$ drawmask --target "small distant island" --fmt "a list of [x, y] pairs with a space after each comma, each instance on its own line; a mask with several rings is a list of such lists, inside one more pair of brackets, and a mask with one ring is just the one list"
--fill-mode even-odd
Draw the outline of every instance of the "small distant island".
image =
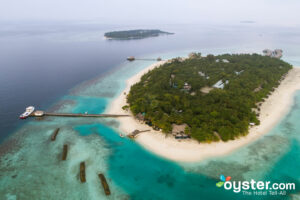
[[133, 30], [119, 31], [107, 32], [104, 34], [105, 38], [113, 40], [126, 40], [137, 39], [141, 39], [151, 37], [156, 37], [162, 35], [171, 35], [175, 33], [173, 33], [167, 32], [156, 29], [135, 29], [137, 30]]
[[257, 23], [255, 21], [249, 20], [242, 20], [244, 21], [240, 21], [240, 23], [251, 23], [249, 24], [253, 23]]
[[248, 134], [249, 127], [260, 124], [258, 117], [260, 114], [260, 105], [278, 86], [292, 66], [285, 62], [272, 56], [264, 56], [256, 54], [227, 54], [215, 56], [210, 54], [204, 57], [199, 53], [193, 53], [186, 59], [179, 58], [173, 59], [159, 67], [155, 68], [142, 76], [140, 82], [133, 84], [127, 97], [127, 105], [122, 109], [130, 109], [133, 114], [138, 120], [143, 121], [150, 126], [167, 134], [175, 134], [174, 137], [190, 137], [201, 142], [226, 141], [235, 139]]

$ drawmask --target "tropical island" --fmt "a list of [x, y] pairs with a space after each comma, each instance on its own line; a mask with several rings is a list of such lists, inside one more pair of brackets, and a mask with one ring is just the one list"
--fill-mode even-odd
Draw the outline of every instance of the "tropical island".
[[173, 33], [167, 32], [156, 29], [135, 29], [137, 30], [133, 30], [119, 31], [107, 32], [103, 35], [108, 39], [121, 40], [140, 39], [151, 37], [156, 37], [162, 35], [170, 35], [175, 33]]
[[202, 57], [200, 53], [193, 53], [186, 59], [177, 58], [167, 62], [143, 75], [138, 83], [132, 85], [127, 98], [128, 105], [123, 107], [123, 109], [130, 109], [134, 116], [150, 126], [167, 134], [173, 133], [175, 129], [181, 129], [181, 136], [190, 137], [201, 142], [225, 141], [232, 140], [248, 134], [249, 126], [258, 125], [260, 122], [258, 118], [261, 104], [275, 89], [287, 73], [293, 66], [281, 60], [267, 56], [263, 56], [256, 54], [227, 54], [215, 56], [213, 55]]
[[[105, 112], [109, 114], [126, 114], [132, 117], [118, 118], [118, 129], [120, 133], [129, 136], [140, 131], [133, 139], [148, 150], [162, 157], [176, 161], [185, 162], [193, 162], [217, 156], [223, 156], [248, 144], [258, 139], [268, 132], [282, 119], [292, 106], [295, 92], [300, 90], [300, 67], [293, 67], [273, 56], [267, 55], [263, 56], [256, 54], [231, 55], [227, 54], [218, 56], [209, 55], [205, 57], [193, 52], [188, 58], [179, 58], [167, 60], [163, 60], [153, 63], [126, 80], [126, 88], [111, 103]], [[189, 138], [176, 137], [178, 134], [193, 137]], [[234, 130], [234, 133], [227, 134], [227, 130]], [[153, 105], [155, 112], [148, 111]], [[177, 107], [170, 107], [174, 102]], [[173, 129], [170, 133], [170, 123]], [[161, 78], [154, 78], [154, 74]], [[204, 101], [195, 101], [199, 98]], [[218, 128], [213, 128], [213, 123]], [[205, 129], [211, 134], [206, 134]], [[240, 97], [235, 99], [230, 97]]]

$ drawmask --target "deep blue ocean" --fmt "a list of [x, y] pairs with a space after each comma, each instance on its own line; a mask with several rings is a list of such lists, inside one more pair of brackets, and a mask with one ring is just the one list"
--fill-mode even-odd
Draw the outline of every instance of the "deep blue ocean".
[[[258, 140], [224, 157], [213, 158], [197, 163], [177, 163], [159, 157], [145, 150], [133, 141], [119, 137], [118, 130], [118, 121], [114, 119], [85, 119], [49, 118], [39, 121], [33, 119], [20, 121], [17, 116], [29, 105], [35, 105], [38, 109], [62, 112], [78, 112], [103, 113], [109, 104], [125, 88], [125, 80], [152, 63], [154, 61], [143, 61], [127, 62], [125, 58], [132, 55], [143, 58], [169, 58], [186, 55], [192, 51], [217, 54], [224, 53], [259, 53], [265, 48], [281, 48], [284, 52], [283, 60], [300, 67], [300, 29], [296, 27], [267, 27], [257, 24], [213, 25], [193, 25], [133, 26], [102, 25], [95, 23], [63, 22], [57, 23], [47, 23], [4, 23], [0, 25], [0, 195], [0, 199], [136, 199], [141, 200], [198, 199], [296, 199], [295, 193], [299, 195], [300, 167], [300, 147], [299, 142], [300, 126], [298, 122], [300, 115], [300, 93], [296, 93], [294, 105], [291, 110], [273, 130]], [[236, 180], [262, 180], [277, 182], [296, 182], [296, 190], [280, 196], [249, 196], [215, 187], [221, 173]], [[102, 37], [105, 31], [134, 28], [158, 28], [176, 34], [140, 40], [108, 41]], [[105, 174], [111, 187], [112, 195], [105, 197], [96, 174], [101, 172]], [[82, 160], [86, 162], [87, 183], [81, 184], [78, 177], [79, 165]], [[70, 146], [67, 161], [60, 161], [63, 143]], [[50, 142], [49, 138], [56, 127], [62, 128], [56, 142]]]

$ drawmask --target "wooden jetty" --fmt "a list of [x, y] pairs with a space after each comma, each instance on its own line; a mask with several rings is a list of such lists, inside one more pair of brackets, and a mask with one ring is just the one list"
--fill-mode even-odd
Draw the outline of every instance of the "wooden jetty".
[[130, 134], [127, 136], [132, 139], [134, 138], [139, 134], [143, 132], [147, 132], [151, 130], [145, 130], [141, 131], [139, 130], [135, 130]]
[[133, 56], [127, 57], [127, 60], [130, 61], [138, 60], [151, 61], [162, 61], [162, 58], [161, 57], [155, 58], [157, 59], [153, 58], [136, 58]]
[[130, 115], [125, 115], [109, 114], [90, 114], [74, 113], [45, 113], [44, 116], [50, 116], [67, 117], [115, 117], [113, 118], [118, 117], [127, 117]]
[[108, 186], [105, 176], [102, 174], [98, 174], [100, 180], [102, 184], [104, 191], [106, 195], [110, 195], [111, 193], [109, 188], [109, 184]]
[[66, 160], [68, 151], [68, 145], [66, 144], [65, 143], [63, 147], [62, 160]]
[[81, 162], [80, 165], [80, 179], [82, 183], [86, 182], [85, 167], [85, 162]]
[[39, 110], [39, 115], [37, 116], [34, 111], [30, 116], [31, 117], [35, 117], [48, 116], [65, 117], [104, 117], [102, 118], [108, 117], [112, 118], [123, 117], [127, 117], [130, 115], [126, 115], [110, 114], [96, 114], [80, 113], [51, 113], [40, 111]]
[[51, 141], [55, 141], [56, 139], [57, 134], [58, 135], [60, 128], [59, 128], [55, 129], [55, 130], [52, 135], [51, 137]]

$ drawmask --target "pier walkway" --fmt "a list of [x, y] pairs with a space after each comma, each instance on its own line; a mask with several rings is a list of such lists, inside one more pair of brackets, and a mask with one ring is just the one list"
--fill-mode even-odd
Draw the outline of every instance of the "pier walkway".
[[133, 56], [127, 57], [127, 60], [130, 61], [138, 60], [151, 61], [162, 61], [162, 58], [158, 57], [159, 58], [136, 58]]
[[123, 117], [127, 117], [130, 115], [126, 115], [110, 114], [97, 114], [79, 113], [54, 113], [46, 112], [38, 110], [38, 111], [33, 112], [30, 116], [31, 117], [40, 117], [47, 116], [64, 117], [100, 117], [104, 118], [107, 117], [112, 118]]
[[73, 113], [44, 113], [44, 116], [50, 116], [67, 117], [114, 117], [112, 118], [121, 117], [127, 117], [130, 115], [124, 115], [108, 114], [89, 114]]

